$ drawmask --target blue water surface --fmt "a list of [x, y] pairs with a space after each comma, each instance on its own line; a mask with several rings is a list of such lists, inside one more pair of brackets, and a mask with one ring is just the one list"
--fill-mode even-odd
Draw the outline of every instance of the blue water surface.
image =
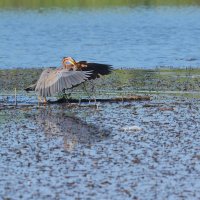
[[171, 7], [163, 6], [161, 7], [137, 7], [129, 8], [125, 7], [94, 10], [92, 9], [74, 9], [70, 10], [66, 9], [30, 10], [0, 10], [0, 68], [12, 68], [21, 67], [28, 68], [32, 67], [59, 66], [63, 56], [71, 56], [78, 60], [87, 60], [93, 62], [107, 63], [111, 64], [115, 67], [131, 67], [154, 68], [158, 66], [164, 66], [183, 67], [187, 66], [200, 67], [200, 8], [195, 6], [187, 7]]

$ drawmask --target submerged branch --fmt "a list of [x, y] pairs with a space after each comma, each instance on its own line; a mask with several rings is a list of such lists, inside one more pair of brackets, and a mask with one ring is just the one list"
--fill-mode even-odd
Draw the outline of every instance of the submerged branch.
[[55, 101], [49, 101], [50, 104], [57, 103], [66, 103], [64, 102], [71, 103], [78, 103], [85, 102], [83, 103], [96, 102], [108, 102], [112, 103], [117, 102], [124, 102], [137, 101], [150, 100], [150, 96], [145, 95], [145, 96], [138, 95], [135, 95], [131, 96], [120, 97], [110, 98], [104, 98], [90, 99], [86, 98], [88, 99], [70, 99], [62, 98]]

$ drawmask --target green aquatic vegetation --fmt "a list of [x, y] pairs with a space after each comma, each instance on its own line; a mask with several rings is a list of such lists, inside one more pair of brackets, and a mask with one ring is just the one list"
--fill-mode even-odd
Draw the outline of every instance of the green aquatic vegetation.
[[[200, 91], [200, 69], [185, 68], [180, 69], [174, 68], [176, 69], [170, 68], [166, 69], [160, 68], [150, 70], [140, 69], [115, 69], [110, 75], [104, 76], [99, 79], [93, 81], [85, 82], [85, 86], [88, 90], [89, 93], [98, 94], [102, 94], [108, 92], [122, 92], [127, 91], [131, 92], [144, 91], [148, 92], [153, 91], [159, 92], [160, 91]], [[38, 68], [30, 69], [14, 69], [0, 70], [0, 92], [7, 91], [14, 91], [15, 87], [19, 92], [28, 86], [36, 82], [39, 76], [43, 69]], [[75, 92], [77, 96], [88, 96], [88, 94], [83, 92], [83, 85], [81, 85], [68, 92]]]
[[36, 82], [39, 76], [42, 71], [42, 69], [9, 69], [7, 70], [0, 70], [0, 88], [3, 90], [12, 90], [15, 88], [18, 90], [23, 90], [23, 88], [28, 87], [26, 86]]
[[0, 3], [0, 8], [9, 8], [16, 9], [20, 8], [27, 9], [51, 8], [54, 7], [67, 9], [76, 8], [99, 8], [125, 6], [131, 7], [136, 6], [161, 6], [165, 5], [170, 6], [184, 6], [195, 5], [199, 5], [199, 2], [195, 0], [182, 0], [184, 1], [176, 0], [130, 0], [100, 0], [102, 1], [96, 0], [66, 0], [68, 1], [60, 0], [50, 0], [52, 1], [46, 0], [28, 0], [30, 1], [24, 0], [1, 0]]

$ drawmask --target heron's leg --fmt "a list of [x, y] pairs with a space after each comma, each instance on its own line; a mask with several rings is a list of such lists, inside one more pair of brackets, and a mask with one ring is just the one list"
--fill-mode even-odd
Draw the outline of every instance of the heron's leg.
[[68, 89], [68, 92], [66, 94], [66, 89], [64, 89], [62, 90], [63, 94], [63, 97], [61, 97], [67, 100], [71, 99], [71, 92], [69, 91], [72, 91]]
[[94, 100], [96, 106], [97, 105], [96, 96], [94, 96]]
[[41, 104], [39, 103], [43, 101], [42, 100], [40, 96], [38, 96], [38, 106]]
[[79, 107], [81, 104], [81, 98], [79, 98]]
[[71, 98], [71, 93], [67, 93], [69, 94], [66, 94], [68, 100], [69, 99]]
[[45, 96], [44, 99], [43, 103], [46, 104], [47, 104], [47, 100]]
[[41, 102], [42, 103], [47, 104], [47, 100], [45, 96], [43, 101], [42, 99], [39, 95], [38, 97], [38, 104], [39, 106]]
[[39, 102], [43, 102], [41, 97], [39, 96], [38, 95], [38, 100]]

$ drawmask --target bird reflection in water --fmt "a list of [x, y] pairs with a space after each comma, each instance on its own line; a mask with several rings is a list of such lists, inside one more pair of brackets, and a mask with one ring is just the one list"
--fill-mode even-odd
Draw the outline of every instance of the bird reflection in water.
[[71, 114], [64, 111], [63, 106], [58, 107], [57, 105], [57, 108], [46, 108], [39, 110], [39, 114], [36, 116], [36, 120], [40, 127], [47, 137], [63, 137], [63, 144], [64, 148], [66, 151], [70, 151], [74, 150], [74, 148], [80, 145], [91, 146], [93, 143], [102, 141], [104, 139], [109, 136], [109, 132], [105, 130], [99, 130], [97, 127], [90, 125], [87, 124]]

